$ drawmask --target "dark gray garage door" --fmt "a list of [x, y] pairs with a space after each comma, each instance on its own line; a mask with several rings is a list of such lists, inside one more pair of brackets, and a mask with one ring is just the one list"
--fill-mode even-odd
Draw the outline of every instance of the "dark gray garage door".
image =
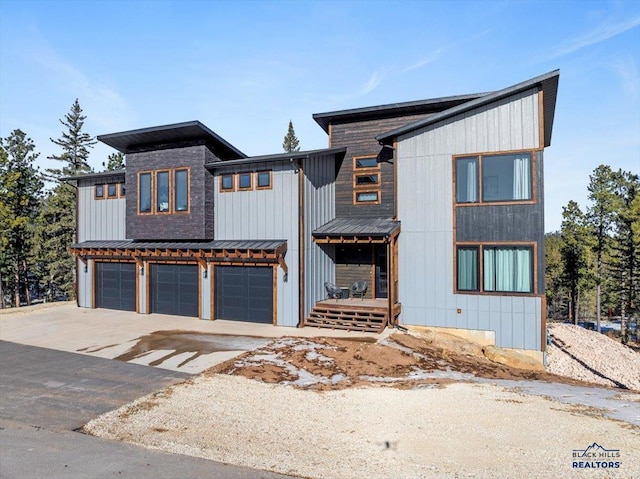
[[272, 267], [251, 267], [215, 266], [215, 319], [222, 319], [266, 323], [272, 324], [273, 319], [273, 298]]
[[98, 262], [94, 264], [96, 269], [95, 280], [95, 293], [96, 307], [102, 308], [131, 311], [136, 311], [136, 272], [135, 263], [112, 263]]
[[151, 264], [150, 291], [151, 313], [157, 313], [197, 317], [198, 313], [198, 265]]

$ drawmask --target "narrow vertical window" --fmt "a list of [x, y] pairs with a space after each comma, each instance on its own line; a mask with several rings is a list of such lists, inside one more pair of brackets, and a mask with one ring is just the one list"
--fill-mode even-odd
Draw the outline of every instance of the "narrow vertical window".
[[461, 291], [478, 291], [478, 264], [478, 247], [459, 247], [457, 251], [457, 288]]
[[188, 211], [188, 170], [176, 170], [175, 173], [174, 183], [175, 185], [175, 197], [174, 201], [175, 207], [175, 211]]
[[108, 184], [107, 187], [107, 197], [110, 198], [116, 198], [117, 196], [117, 184]]
[[456, 198], [457, 202], [462, 203], [478, 202], [478, 160], [475, 156], [470, 158], [460, 158], [456, 160]]
[[151, 173], [140, 173], [139, 176], [139, 213], [151, 213]]
[[156, 189], [156, 212], [169, 212], [169, 172], [165, 171], [162, 172], [158, 172], [156, 176], [156, 180], [157, 184]]
[[121, 185], [120, 183], [120, 195], [121, 197], [125, 197], [126, 191], [126, 186], [123, 182]]
[[95, 198], [98, 199], [103, 199], [104, 197], [104, 185], [100, 185], [95, 185]]

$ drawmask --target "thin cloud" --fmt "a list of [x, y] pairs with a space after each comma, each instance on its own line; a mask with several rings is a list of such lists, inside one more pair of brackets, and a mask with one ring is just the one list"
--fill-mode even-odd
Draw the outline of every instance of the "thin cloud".
[[600, 43], [623, 33], [640, 25], [640, 16], [622, 22], [616, 23], [607, 22], [600, 25], [593, 30], [583, 35], [569, 41], [551, 53], [545, 60], [549, 60], [570, 54], [586, 47]]
[[623, 86], [627, 92], [635, 97], [640, 97], [640, 81], [638, 80], [640, 77], [640, 73], [638, 65], [634, 59], [629, 56], [628, 58], [620, 60], [612, 64], [613, 69], [620, 78]]
[[359, 91], [359, 95], [365, 95], [376, 89], [380, 84], [382, 80], [382, 76], [378, 71], [374, 71], [367, 82], [363, 85]]
[[492, 31], [492, 29], [487, 29], [467, 38], [461, 39], [436, 49], [429, 55], [409, 66], [405, 68], [402, 72], [407, 73], [417, 69], [421, 68], [438, 60], [444, 55], [444, 53], [457, 47], [474, 41], [486, 35]]

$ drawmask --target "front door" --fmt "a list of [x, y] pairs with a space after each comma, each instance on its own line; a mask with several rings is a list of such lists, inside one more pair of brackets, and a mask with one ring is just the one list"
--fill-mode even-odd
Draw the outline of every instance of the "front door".
[[388, 298], [388, 275], [387, 244], [377, 245], [374, 252], [375, 258], [375, 294], [376, 298]]

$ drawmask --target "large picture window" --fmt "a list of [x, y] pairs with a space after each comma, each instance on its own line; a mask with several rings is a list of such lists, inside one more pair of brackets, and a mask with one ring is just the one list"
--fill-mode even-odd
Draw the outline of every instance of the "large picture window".
[[[138, 214], [158, 214], [189, 213], [190, 178], [190, 169], [186, 167], [167, 170], [153, 171], [142, 172], [138, 173]], [[124, 187], [121, 194], [124, 198]]]
[[457, 246], [457, 255], [456, 286], [458, 291], [465, 292], [534, 293], [534, 255], [532, 246], [492, 245], [486, 245], [468, 246]]
[[456, 203], [483, 203], [528, 201], [533, 200], [533, 161], [534, 155], [531, 151], [505, 154], [491, 155], [480, 155], [468, 157], [459, 157], [455, 159]]

